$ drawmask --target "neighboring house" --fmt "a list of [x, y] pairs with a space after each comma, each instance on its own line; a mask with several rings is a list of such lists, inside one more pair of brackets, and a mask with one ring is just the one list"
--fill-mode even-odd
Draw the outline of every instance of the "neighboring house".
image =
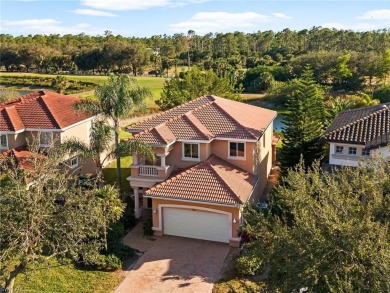
[[[27, 144], [36, 140], [42, 148], [49, 147], [55, 144], [59, 144], [72, 137], [77, 138], [87, 143], [89, 142], [91, 124], [95, 116], [77, 112], [73, 108], [74, 103], [80, 98], [40, 90], [0, 104], [0, 153], [7, 156], [13, 156], [22, 168], [24, 159], [29, 157], [30, 152], [27, 149]], [[77, 168], [77, 173], [95, 173], [95, 166], [92, 161], [88, 160], [81, 161], [78, 155], [66, 159], [63, 164], [71, 169]]]
[[[133, 134], [133, 138], [144, 142], [154, 147], [157, 160], [153, 163], [140, 158], [134, 153], [131, 168], [131, 175], [128, 179], [134, 191], [135, 216], [140, 218], [140, 208], [153, 210], [153, 229], [156, 235], [165, 234], [230, 243], [233, 247], [240, 244], [239, 228], [243, 220], [243, 208], [246, 203], [255, 204], [263, 191], [275, 157], [275, 146], [273, 142], [273, 121], [277, 112], [214, 96], [203, 96], [192, 101], [152, 117], [128, 128], [127, 131]], [[141, 194], [143, 201], [141, 206], [140, 201]]]
[[329, 165], [357, 166], [359, 162], [375, 154], [385, 157], [390, 157], [390, 151], [388, 145], [390, 141], [390, 103], [367, 107], [345, 111], [337, 115], [324, 136], [325, 140], [329, 143]]

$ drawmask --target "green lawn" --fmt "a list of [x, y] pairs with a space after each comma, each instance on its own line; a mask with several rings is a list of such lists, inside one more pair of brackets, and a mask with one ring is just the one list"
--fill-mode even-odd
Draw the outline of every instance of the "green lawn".
[[[127, 192], [131, 190], [130, 185], [126, 178], [130, 176], [131, 172], [130, 170], [130, 166], [132, 163], [132, 156], [129, 156], [121, 158], [121, 180], [122, 188], [124, 192]], [[105, 182], [112, 185], [116, 185], [117, 183], [117, 168], [116, 170], [117, 165], [116, 160], [103, 169], [103, 174]]]
[[68, 293], [102, 293], [111, 292], [123, 279], [121, 272], [122, 271], [108, 272], [89, 270], [83, 270], [76, 268], [70, 261], [67, 265], [60, 264], [54, 259], [33, 268], [35, 270], [29, 271], [27, 275], [19, 275], [16, 280], [15, 285], [15, 292], [44, 292], [51, 293], [55, 292]]
[[[158, 106], [155, 104], [155, 100], [160, 98], [163, 86], [166, 79], [162, 77], [144, 76], [139, 77], [135, 77], [139, 84], [140, 85], [149, 88], [153, 94], [153, 98], [147, 100], [147, 107], [154, 112], [158, 110]], [[76, 75], [64, 75], [68, 80], [80, 81], [93, 82], [97, 84], [106, 80], [108, 76], [98, 76]], [[16, 77], [29, 76], [51, 77], [55, 77], [58, 75], [48, 74], [25, 73], [7, 72], [1, 72], [0, 76], [12, 76]], [[94, 91], [87, 91], [74, 94], [83, 98], [94, 98]], [[20, 88], [19, 86], [15, 88]]]

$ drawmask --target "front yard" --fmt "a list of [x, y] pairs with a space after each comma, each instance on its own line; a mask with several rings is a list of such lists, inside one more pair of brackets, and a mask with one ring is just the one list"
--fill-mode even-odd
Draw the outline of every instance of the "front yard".
[[43, 263], [36, 267], [26, 275], [19, 275], [16, 279], [14, 292], [36, 292], [51, 293], [55, 292], [68, 293], [103, 293], [110, 292], [124, 280], [123, 270], [118, 270], [113, 272], [109, 272], [81, 269], [77, 268], [73, 263], [63, 264], [58, 263], [56, 260], [52, 259], [46, 263]]

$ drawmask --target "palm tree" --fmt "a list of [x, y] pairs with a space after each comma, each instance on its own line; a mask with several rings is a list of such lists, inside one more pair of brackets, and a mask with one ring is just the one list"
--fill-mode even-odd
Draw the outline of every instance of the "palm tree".
[[52, 86], [58, 93], [63, 94], [67, 87], [68, 89], [69, 85], [69, 80], [64, 76], [59, 75], [54, 79], [52, 81]]
[[[61, 148], [70, 153], [74, 153], [81, 154], [85, 158], [92, 159], [96, 165], [97, 175], [99, 182], [102, 177], [102, 169], [105, 162], [108, 159], [114, 154], [114, 149], [112, 143], [112, 128], [103, 121], [95, 121], [92, 125], [90, 133], [90, 142], [88, 143], [84, 142], [79, 139], [73, 138], [67, 140], [61, 144]], [[102, 157], [103, 152], [106, 156]]]
[[83, 100], [75, 104], [76, 110], [80, 110], [89, 113], [99, 114], [107, 118], [113, 123], [115, 142], [115, 155], [117, 162], [117, 181], [118, 187], [121, 191], [120, 155], [119, 148], [120, 119], [129, 117], [128, 116], [136, 110], [144, 109], [146, 105], [145, 103], [145, 99], [152, 96], [151, 91], [147, 88], [139, 86], [134, 78], [130, 78], [126, 75], [122, 75], [116, 76], [111, 73], [107, 81], [97, 86], [95, 93], [98, 99], [98, 102], [90, 100]]

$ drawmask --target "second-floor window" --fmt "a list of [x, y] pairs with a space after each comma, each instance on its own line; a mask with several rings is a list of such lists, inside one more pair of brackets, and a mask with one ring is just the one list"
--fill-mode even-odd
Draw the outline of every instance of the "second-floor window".
[[183, 146], [183, 159], [187, 159], [198, 160], [200, 159], [199, 150], [199, 144], [195, 143], [184, 143]]
[[51, 132], [41, 132], [40, 135], [40, 146], [51, 146], [53, 142], [53, 133]]
[[229, 157], [232, 158], [245, 158], [245, 143], [243, 142], [229, 142]]
[[363, 149], [362, 152], [362, 156], [370, 156], [370, 150], [368, 149]]
[[355, 147], [349, 147], [349, 151], [348, 154], [351, 155], [356, 155], [357, 153], [357, 148]]
[[2, 134], [1, 136], [0, 134], [0, 149], [8, 149], [8, 145], [7, 136], [6, 134]]
[[338, 154], [343, 154], [344, 150], [344, 147], [342, 146], [336, 146], [336, 150], [335, 153]]

